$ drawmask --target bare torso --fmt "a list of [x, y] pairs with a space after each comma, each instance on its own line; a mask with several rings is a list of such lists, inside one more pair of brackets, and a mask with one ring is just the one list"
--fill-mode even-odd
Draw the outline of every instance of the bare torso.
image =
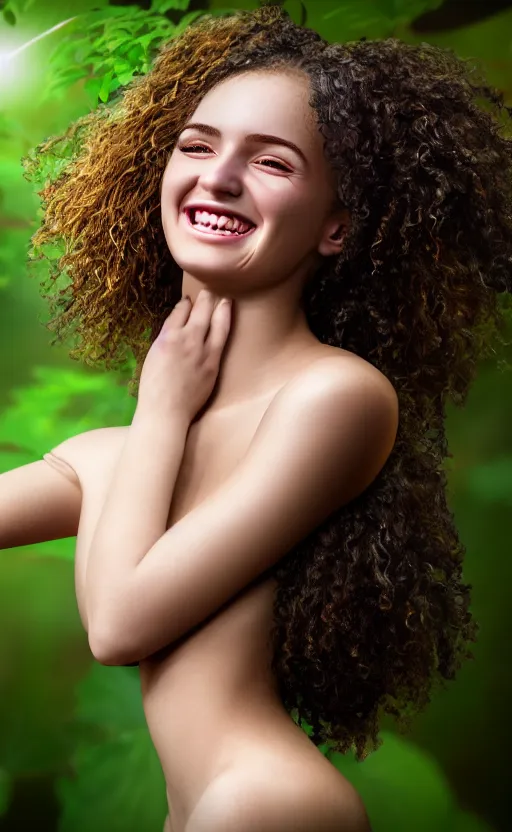
[[[264, 577], [255, 582], [208, 620], [165, 649], [140, 663], [142, 694], [147, 723], [166, 778], [172, 832], [185, 832], [189, 819], [219, 778], [246, 770], [249, 778], [257, 768], [272, 780], [306, 787], [314, 774], [341, 791], [347, 784], [341, 774], [328, 762], [286, 712], [278, 695], [276, 682], [270, 670], [270, 639], [275, 581]], [[168, 516], [167, 529], [188, 513], [224, 482], [246, 453], [260, 421], [279, 388], [309, 363], [335, 350], [318, 343], [299, 353], [275, 388], [260, 396], [217, 413], [206, 413], [191, 425]], [[77, 570], [83, 564], [128, 427], [112, 428], [112, 442], [102, 460], [83, 460], [81, 475], [83, 499], [76, 553]]]

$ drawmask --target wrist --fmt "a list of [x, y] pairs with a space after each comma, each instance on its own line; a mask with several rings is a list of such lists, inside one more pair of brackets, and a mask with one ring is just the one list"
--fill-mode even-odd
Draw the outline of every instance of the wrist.
[[177, 409], [163, 414], [154, 408], [150, 410], [137, 403], [136, 409], [132, 421], [132, 426], [139, 427], [143, 430], [147, 428], [151, 431], [158, 430], [160, 426], [166, 434], [172, 429], [180, 428], [187, 431], [190, 425], [191, 420], [185, 412]]

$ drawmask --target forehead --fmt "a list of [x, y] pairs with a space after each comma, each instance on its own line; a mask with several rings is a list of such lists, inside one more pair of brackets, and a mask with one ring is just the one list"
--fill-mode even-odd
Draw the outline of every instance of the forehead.
[[271, 133], [295, 142], [301, 146], [312, 149], [320, 140], [314, 112], [309, 104], [310, 90], [307, 76], [297, 74], [260, 72], [247, 72], [221, 82], [206, 94], [196, 108], [189, 120], [204, 122], [219, 129], [223, 135], [242, 136], [248, 133]]

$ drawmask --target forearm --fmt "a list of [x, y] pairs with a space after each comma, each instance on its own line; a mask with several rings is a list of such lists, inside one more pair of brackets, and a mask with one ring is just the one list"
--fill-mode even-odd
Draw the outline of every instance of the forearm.
[[125, 594], [133, 584], [132, 578], [137, 566], [151, 548], [164, 533], [177, 477], [182, 461], [190, 421], [178, 414], [165, 421], [156, 416], [152, 419], [136, 412], [128, 432], [89, 551], [86, 576], [86, 593], [90, 635], [108, 632], [111, 622], [117, 620], [117, 611], [126, 600]]

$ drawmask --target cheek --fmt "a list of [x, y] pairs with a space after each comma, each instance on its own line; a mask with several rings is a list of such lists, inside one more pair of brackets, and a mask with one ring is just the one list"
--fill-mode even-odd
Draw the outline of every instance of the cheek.
[[162, 190], [168, 191], [175, 190], [176, 183], [179, 179], [179, 168], [178, 161], [174, 153], [172, 154], [163, 173], [162, 180]]
[[175, 212], [177, 208], [185, 198], [187, 189], [186, 183], [182, 182], [174, 166], [169, 165], [164, 174], [161, 181], [160, 195], [161, 209], [164, 216]]
[[291, 203], [283, 212], [282, 221], [283, 227], [289, 233], [301, 236], [301, 239], [308, 237], [313, 230], [315, 224], [316, 208], [311, 200]]
[[173, 185], [175, 181], [175, 177], [173, 174], [173, 167], [169, 164], [166, 169], [162, 178], [161, 183], [161, 193], [164, 195], [168, 193], [172, 190]]

